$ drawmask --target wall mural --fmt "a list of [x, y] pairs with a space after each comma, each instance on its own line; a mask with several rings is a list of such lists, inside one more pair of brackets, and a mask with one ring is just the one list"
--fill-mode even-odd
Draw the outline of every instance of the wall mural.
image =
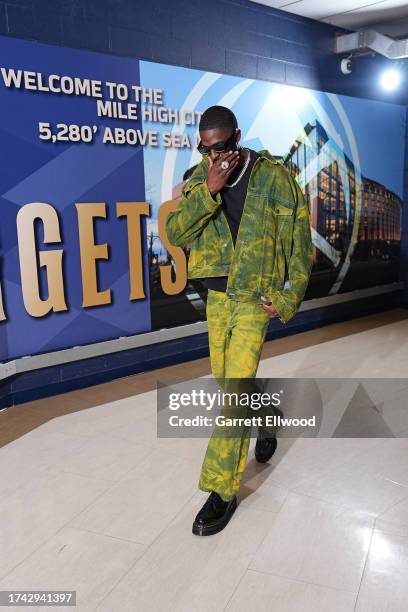
[[0, 360], [47, 352], [205, 320], [206, 291], [199, 281], [188, 281], [186, 272], [189, 249], [169, 246], [164, 232], [166, 215], [177, 206], [185, 174], [202, 159], [196, 149], [200, 113], [213, 104], [229, 106], [238, 118], [244, 146], [257, 150], [266, 149], [288, 168], [303, 189], [310, 208], [315, 262], [305, 300], [399, 282], [405, 127], [405, 107], [311, 90], [15, 39], [0, 36], [0, 102], [3, 114], [0, 143], [2, 160], [0, 178]]
[[[164, 81], [177, 82], [177, 88], [169, 89], [167, 103], [174, 106], [203, 110], [214, 103], [230, 107], [237, 116], [242, 133], [241, 144], [254, 150], [267, 149], [288, 169], [300, 184], [309, 204], [314, 250], [314, 267], [305, 300], [399, 281], [405, 125], [405, 111], [402, 106], [247, 79], [141, 62], [141, 79], [146, 85]], [[197, 150], [180, 148], [164, 151], [150, 149], [145, 152], [146, 197], [153, 203], [153, 213], [148, 222], [153, 326], [162, 327], [164, 297], [160, 284], [160, 267], [173, 261], [158, 239], [156, 211], [161, 202], [178, 196], [183, 185], [182, 177], [185, 171], [199, 162], [201, 158]], [[186, 320], [192, 321], [205, 317], [205, 290], [199, 281], [190, 281], [182, 296], [173, 297], [176, 312], [184, 311]], [[195, 144], [197, 137], [197, 125], [183, 125], [184, 131]], [[180, 126], [173, 126], [174, 133], [180, 132]], [[184, 252], [188, 258], [188, 246]]]

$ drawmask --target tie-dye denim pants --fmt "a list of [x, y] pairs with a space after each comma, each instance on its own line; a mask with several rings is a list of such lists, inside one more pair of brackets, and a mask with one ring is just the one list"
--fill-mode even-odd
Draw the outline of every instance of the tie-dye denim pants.
[[[206, 310], [208, 328], [211, 369], [213, 375], [217, 380], [241, 384], [237, 379], [255, 378], [270, 318], [269, 314], [257, 303], [237, 301], [229, 298], [224, 292], [209, 289]], [[222, 427], [216, 425], [208, 444], [201, 471], [198, 486], [202, 491], [216, 491], [222, 499], [229, 500], [238, 492], [246, 465], [251, 432], [251, 426], [236, 426], [224, 436]], [[254, 415], [254, 410], [239, 406], [232, 409], [234, 415], [238, 414], [243, 417], [250, 417]]]

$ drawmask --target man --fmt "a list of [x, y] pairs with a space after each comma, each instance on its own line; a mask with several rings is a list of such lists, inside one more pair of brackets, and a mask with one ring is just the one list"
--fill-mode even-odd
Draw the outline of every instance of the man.
[[[312, 266], [312, 247], [309, 212], [300, 187], [283, 165], [279, 163], [266, 151], [257, 152], [239, 146], [241, 134], [235, 116], [230, 109], [220, 106], [212, 106], [203, 113], [199, 124], [200, 142], [197, 148], [204, 158], [193, 171], [182, 191], [182, 199], [177, 209], [168, 215], [166, 226], [169, 242], [177, 246], [189, 245], [188, 278], [202, 278], [208, 290], [206, 310], [212, 374], [217, 380], [255, 378], [270, 317], [278, 317], [284, 324], [296, 314], [306, 290]], [[215, 428], [203, 461], [198, 487], [211, 494], [194, 520], [192, 531], [197, 535], [213, 535], [225, 527], [237, 506], [236, 494], [239, 490], [247, 459], [251, 427], [236, 428], [234, 436], [224, 437]], [[261, 427], [254, 454], [259, 462], [266, 462], [276, 449], [276, 438]]]

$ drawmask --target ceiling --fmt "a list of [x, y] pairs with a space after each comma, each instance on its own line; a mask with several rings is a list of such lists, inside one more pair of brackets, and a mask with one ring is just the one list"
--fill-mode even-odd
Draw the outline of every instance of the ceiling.
[[408, 2], [399, 0], [256, 0], [257, 4], [262, 4], [295, 14], [354, 30], [368, 27], [393, 37], [397, 38], [408, 34]]

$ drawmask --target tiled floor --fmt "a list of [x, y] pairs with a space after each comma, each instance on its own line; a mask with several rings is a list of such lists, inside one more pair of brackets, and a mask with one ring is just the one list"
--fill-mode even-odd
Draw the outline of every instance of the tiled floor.
[[[392, 405], [381, 414], [390, 429], [400, 432], [400, 438], [280, 438], [275, 456], [268, 465], [257, 464], [253, 458], [254, 439], [236, 513], [224, 532], [202, 539], [191, 534], [191, 522], [208, 495], [196, 489], [206, 443], [206, 439], [161, 439], [156, 436], [156, 391], [138, 389], [138, 376], [122, 381], [117, 401], [105, 398], [100, 385], [91, 408], [82, 403], [76, 413], [70, 409], [82, 395], [91, 406], [90, 390], [67, 395], [67, 408], [61, 416], [47, 420], [53, 403], [64, 403], [62, 396], [42, 401], [43, 423], [0, 449], [0, 590], [19, 589], [77, 590], [77, 610], [113, 612], [137, 611], [232, 611], [258, 609], [282, 612], [407, 612], [408, 603], [408, 440], [401, 434], [408, 429], [408, 407], [404, 402], [404, 380], [396, 389]], [[272, 341], [258, 371], [258, 377], [401, 377], [408, 371], [408, 318], [377, 326], [274, 355]], [[120, 382], [111, 383], [118, 391]]]

